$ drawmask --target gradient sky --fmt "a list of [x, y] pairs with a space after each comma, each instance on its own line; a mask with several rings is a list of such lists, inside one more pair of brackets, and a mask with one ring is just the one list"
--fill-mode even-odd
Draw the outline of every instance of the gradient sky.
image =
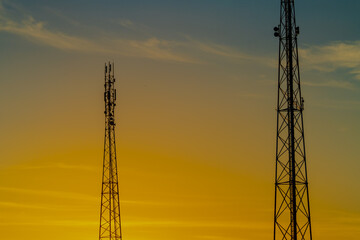
[[[82, 1], [1, 0], [0, 5], [0, 224], [1, 238], [15, 240], [25, 239], [80, 240], [98, 239], [100, 197], [104, 128], [103, 77], [105, 61], [114, 61], [118, 95], [116, 112], [118, 153], [123, 231], [124, 240], [255, 240], [272, 238], [274, 194], [277, 65], [278, 39], [273, 37], [273, 27], [279, 23], [280, 0], [200, 0], [194, 1], [154, 0]], [[360, 1], [352, 0], [298, 0], [296, 4], [297, 22], [301, 30], [299, 38], [301, 74], [305, 108], [304, 117], [307, 148], [313, 234], [316, 240], [360, 239], [360, 223], [359, 139], [360, 129]]]

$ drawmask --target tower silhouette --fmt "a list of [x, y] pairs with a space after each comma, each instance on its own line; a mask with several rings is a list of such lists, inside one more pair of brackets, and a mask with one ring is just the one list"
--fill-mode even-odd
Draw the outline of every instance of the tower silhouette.
[[105, 137], [104, 144], [103, 167], [102, 185], [101, 198], [100, 219], [99, 240], [105, 239], [114, 240], [121, 240], [122, 238], [121, 230], [120, 211], [118, 177], [116, 156], [115, 133], [115, 123], [114, 114], [116, 95], [116, 90], [114, 87], [115, 80], [114, 73], [114, 64], [109, 63], [105, 65], [105, 90], [104, 94], [105, 108]]
[[312, 239], [307, 170], [306, 161], [303, 118], [304, 102], [301, 93], [297, 39], [299, 32], [299, 27], [296, 26], [294, 0], [281, 0], [280, 20], [280, 24], [274, 28], [274, 35], [279, 38], [278, 90], [277, 113], [276, 163], [275, 184], [274, 236], [274, 240], [278, 239], [299, 240]]

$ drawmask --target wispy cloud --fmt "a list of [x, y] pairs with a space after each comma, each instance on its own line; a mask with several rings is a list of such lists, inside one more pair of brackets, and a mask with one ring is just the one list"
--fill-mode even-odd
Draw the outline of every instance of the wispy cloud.
[[[31, 211], [46, 210], [44, 211], [66, 212], [87, 212], [91, 210], [93, 205], [94, 204], [84, 204], [84, 202], [81, 202], [81, 204], [72, 204], [74, 203], [66, 204], [62, 203], [64, 202], [55, 203], [53, 202], [50, 206], [48, 203], [49, 201], [42, 202], [36, 201], [36, 204], [30, 203], [24, 200], [24, 202], [12, 201], [0, 201], [0, 208], [5, 209], [17, 209], [17, 211], [21, 211], [26, 210]], [[26, 200], [28, 199], [27, 197]]]
[[326, 80], [328, 81], [324, 81], [318, 82], [320, 81], [315, 82], [307, 81], [302, 81], [302, 84], [306, 86], [319, 87], [325, 87], [336, 88], [340, 88], [344, 89], [353, 90], [354, 89], [354, 85], [350, 82], [346, 81], [330, 80]]
[[166, 60], [179, 62], [194, 63], [200, 63], [202, 62], [195, 57], [182, 53], [181, 54], [181, 49], [186, 46], [184, 42], [164, 40], [154, 37], [144, 40], [138, 40], [116, 39], [112, 39], [107, 41], [114, 43], [112, 44], [116, 49], [118, 46], [117, 53], [123, 55], [147, 58], [161, 60]]
[[[149, 220], [145, 221], [141, 220], [133, 220], [131, 221], [125, 221], [121, 224], [125, 227], [155, 227], [190, 228], [221, 228], [256, 229], [270, 229], [271, 227], [267, 223], [251, 222], [223, 222], [201, 221], [190, 221], [160, 220]], [[77, 227], [84, 227], [96, 225], [99, 223], [96, 221], [74, 220], [43, 221], [39, 220], [34, 220], [30, 222], [19, 222], [21, 221], [13, 222], [8, 221], [4, 222], [0, 222], [0, 225], [5, 226], [20, 226], [24, 225], [37, 226], [54, 226]]]
[[121, 26], [126, 28], [133, 29], [133, 28], [135, 25], [131, 20], [127, 19], [121, 19], [117, 21]]
[[29, 165], [31, 164], [15, 165], [10, 168], [14, 168], [22, 170], [26, 170], [45, 169], [64, 169], [75, 170], [92, 171], [96, 171], [96, 168], [92, 166], [86, 165], [75, 165], [63, 163], [59, 162], [60, 163], [54, 163], [39, 165]]
[[350, 231], [360, 232], [360, 212], [356, 211], [330, 210], [328, 209], [324, 210], [323, 208], [322, 212], [319, 212], [318, 227], [319, 231], [326, 233], [330, 233], [329, 232], [333, 233], [338, 232], [336, 233]]
[[50, 197], [57, 198], [74, 199], [79, 200], [94, 201], [98, 201], [98, 198], [90, 195], [83, 194], [71, 192], [54, 191], [42, 190], [37, 190], [20, 188], [4, 187], [0, 187], [0, 191], [4, 191], [9, 192], [24, 194], [36, 195]]
[[360, 41], [356, 41], [352, 42], [334, 42], [327, 45], [321, 46], [310, 46], [299, 50], [304, 63], [306, 68], [320, 71], [331, 72], [341, 68], [345, 68], [349, 69], [349, 72], [354, 75], [356, 79], [360, 80]]
[[35, 205], [25, 204], [13, 202], [6, 202], [2, 201], [1, 203], [0, 201], [0, 207], [13, 208], [33, 209], [39, 209], [52, 210], [56, 209], [56, 208], [45, 206]]
[[208, 42], [202, 42], [191, 38], [191, 37], [187, 36], [187, 38], [195, 50], [196, 49], [197, 49], [205, 53], [206, 53], [222, 57], [241, 60], [251, 61], [263, 64], [272, 67], [276, 66], [276, 59], [266, 57], [262, 56], [258, 56], [247, 54], [236, 49], [235, 48], [224, 45]]
[[[209, 55], [218, 57], [231, 59], [233, 61], [257, 61], [261, 63], [268, 64], [272, 61], [268, 59], [249, 55], [231, 47], [213, 43], [207, 43], [192, 39], [189, 37], [185, 37], [181, 40], [166, 40], [155, 36], [137, 39], [130, 39], [122, 37], [109, 37], [104, 36], [98, 39], [89, 39], [85, 37], [75, 36], [63, 32], [52, 30], [47, 23], [37, 20], [33, 17], [23, 12], [17, 13], [22, 17], [18, 18], [11, 17], [8, 13], [7, 9], [1, 3], [0, 8], [0, 31], [11, 33], [25, 38], [37, 43], [59, 49], [63, 50], [83, 52], [105, 54], [113, 56], [116, 55], [122, 55], [168, 61], [191, 63], [205, 63]], [[118, 22], [122, 27], [134, 30], [138, 27], [130, 19], [123, 19]]]
[[25, 16], [25, 18], [20, 21], [16, 21], [7, 16], [7, 13], [4, 7], [0, 6], [0, 31], [3, 31], [15, 34], [26, 38], [33, 41], [53, 47], [60, 49], [67, 50], [83, 51], [102, 52], [108, 52], [103, 47], [92, 42], [78, 37], [68, 35], [64, 33], [60, 32], [51, 31], [46, 28], [45, 23], [40, 21], [36, 21], [32, 16]]
[[198, 239], [215, 240], [221, 240], [219, 239], [224, 240], [249, 240], [246, 238], [241, 238], [235, 237], [237, 238], [231, 238], [227, 236], [222, 236], [206, 235], [202, 235], [198, 236], [193, 236]]
[[[14, 20], [8, 16], [5, 8], [0, 6], [0, 31], [12, 33], [30, 40], [37, 43], [63, 50], [96, 53], [111, 55], [122, 55], [155, 59], [160, 60], [167, 60], [181, 62], [188, 62], [193, 63], [198, 61], [175, 51], [180, 44], [176, 42], [172, 41], [161, 40], [155, 37], [143, 40], [135, 40], [119, 38], [103, 39], [97, 39], [89, 40], [85, 38], [71, 35], [58, 31], [50, 30], [44, 22], [38, 21], [32, 16], [25, 16], [22, 20], [18, 21]], [[132, 25], [129, 21], [123, 23], [123, 25]]]
[[[20, 194], [24, 196], [29, 195], [39, 196], [53, 198], [67, 199], [84, 201], [91, 202], [97, 202], [101, 200], [97, 195], [96, 197], [91, 195], [77, 193], [73, 192], [55, 191], [44, 190], [30, 189], [21, 188], [5, 187], [0, 187], [0, 192], [7, 192], [16, 193]], [[168, 207], [191, 206], [216, 205], [218, 203], [208, 202], [172, 202], [162, 201], [140, 200], [136, 200], [122, 199], [121, 204], [130, 205], [145, 206]], [[25, 207], [32, 208], [32, 206], [20, 203], [2, 202], [0, 200], [0, 206], [19, 207]], [[38, 208], [43, 208], [42, 206], [38, 206]]]
[[98, 222], [96, 221], [73, 220], [50, 221], [50, 220], [45, 221], [39, 220], [34, 220], [32, 221], [25, 221], [21, 222], [21, 221], [12, 222], [8, 221], [4, 222], [0, 222], [0, 226], [54, 226], [73, 227], [86, 227], [91, 226], [98, 225]]
[[131, 227], [135, 226], [139, 226], [146, 227], [144, 226], [161, 227], [169, 227], [200, 228], [229, 228], [252, 229], [270, 229], [271, 227], [267, 223], [263, 222], [251, 222], [245, 221], [247, 222], [233, 221], [223, 221], [219, 222], [213, 221], [185, 221], [165, 220], [161, 221], [155, 220], [150, 220], [146, 221], [132, 221], [123, 224]]
[[350, 100], [338, 100], [330, 99], [326, 99], [322, 102], [319, 102], [313, 103], [313, 105], [324, 108], [331, 109], [359, 109], [360, 107], [360, 101]]

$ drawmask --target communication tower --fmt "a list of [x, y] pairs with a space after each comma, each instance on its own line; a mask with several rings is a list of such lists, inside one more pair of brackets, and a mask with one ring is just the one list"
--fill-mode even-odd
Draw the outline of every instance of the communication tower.
[[280, 239], [285, 240], [312, 240], [308, 183], [305, 148], [304, 128], [303, 119], [304, 102], [301, 91], [297, 39], [299, 32], [299, 27], [296, 25], [294, 0], [281, 0], [280, 20], [280, 24], [274, 28], [274, 35], [279, 38], [278, 92], [277, 111], [276, 165], [275, 184], [274, 236], [274, 240]]
[[101, 199], [99, 240], [107, 239], [110, 240], [121, 240], [122, 238], [121, 228], [120, 211], [119, 190], [116, 153], [115, 134], [115, 119], [114, 113], [116, 97], [116, 90], [114, 86], [115, 81], [114, 72], [114, 64], [109, 63], [105, 64], [105, 85], [104, 83], [105, 90], [104, 94], [105, 108], [105, 137], [104, 144], [103, 167]]

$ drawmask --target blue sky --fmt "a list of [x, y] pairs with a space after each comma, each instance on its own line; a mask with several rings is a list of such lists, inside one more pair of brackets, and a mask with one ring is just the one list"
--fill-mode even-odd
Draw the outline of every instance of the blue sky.
[[[117, 109], [119, 158], [124, 160], [121, 164], [126, 179], [150, 174], [149, 181], [123, 181], [124, 201], [160, 201], [140, 194], [153, 190], [165, 194], [163, 201], [175, 201], [161, 186], [162, 171], [179, 178], [174, 182], [183, 198], [198, 200], [201, 192], [222, 207], [224, 215], [217, 211], [226, 221], [249, 221], [249, 226], [240, 228], [246, 239], [261, 239], [271, 235], [272, 218], [276, 115], [276, 95], [278, 39], [273, 37], [273, 27], [279, 23], [280, 1], [221, 0], [201, 1], [5, 1], [0, 1], [0, 79], [1, 138], [0, 175], [5, 185], [0, 185], [0, 195], [9, 202], [0, 203], [6, 213], [4, 219], [11, 217], [8, 206], [26, 206], [26, 194], [14, 199], [6, 194], [9, 188], [18, 193], [46, 191], [59, 192], [73, 191], [97, 197], [99, 189], [90, 185], [82, 189], [86, 181], [98, 183], [94, 177], [102, 152], [103, 127], [102, 102], [104, 61], [115, 60], [119, 99]], [[310, 194], [312, 199], [314, 233], [318, 239], [337, 239], [341, 238], [358, 239], [360, 211], [358, 204], [360, 200], [358, 174], [359, 169], [360, 103], [360, 20], [358, 16], [360, 1], [307, 1], [296, 1], [297, 21], [301, 31], [299, 38], [300, 62], [305, 109], [305, 129], [309, 167]], [[181, 181], [183, 174], [188, 174], [206, 187], [191, 190]], [[223, 194], [236, 210], [232, 211], [224, 207], [228, 202], [222, 202], [211, 194]], [[223, 239], [238, 238], [235, 229], [229, 237], [222, 231], [212, 233]], [[142, 220], [139, 213], [134, 217], [129, 209], [124, 221]], [[158, 227], [150, 231], [149, 239], [162, 235]], [[184, 236], [176, 230], [174, 236], [196, 239], [189, 230]], [[34, 203], [49, 205], [48, 199], [34, 199]], [[16, 216], [25, 221], [29, 215], [22, 214], [20, 207]], [[138, 237], [139, 229], [127, 230], [130, 236]], [[30, 234], [36, 237], [41, 230], [40, 223]], [[80, 180], [75, 170], [88, 170]], [[47, 230], [62, 239], [69, 239], [54, 230]], [[62, 201], [57, 199], [55, 207], [64, 208]], [[28, 169], [47, 169], [33, 174]], [[219, 187], [213, 176], [221, 177]], [[87, 232], [96, 231], [96, 223]], [[160, 222], [169, 220], [154, 216]], [[150, 167], [154, 172], [154, 176], [147, 172]], [[43, 214], [50, 219], [55, 214]], [[143, 207], [145, 212], [151, 212], [150, 208]], [[44, 184], [44, 179], [49, 179], [49, 185]], [[4, 228], [5, 235], [12, 232]], [[242, 189], [247, 189], [244, 199]], [[0, 227], [5, 224], [0, 217]], [[256, 229], [257, 222], [264, 223]], [[212, 184], [216, 189], [210, 192]], [[80, 183], [68, 185], [72, 181]], [[51, 179], [53, 174], [58, 180]], [[247, 220], [240, 213], [245, 213]]]

